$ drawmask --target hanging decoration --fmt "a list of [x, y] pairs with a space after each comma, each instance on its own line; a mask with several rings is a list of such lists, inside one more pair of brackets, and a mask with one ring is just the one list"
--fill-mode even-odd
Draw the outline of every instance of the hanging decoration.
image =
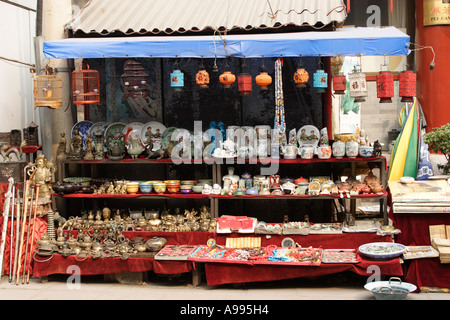
[[242, 72], [239, 74], [238, 79], [238, 91], [239, 91], [241, 95], [250, 95], [252, 90], [252, 78], [250, 74], [245, 71], [247, 67], [244, 59], [244, 62], [242, 66]]
[[148, 75], [145, 70], [139, 62], [135, 60], [129, 60], [124, 63], [124, 73], [121, 77], [121, 84], [124, 94], [124, 98], [126, 99], [131, 97], [135, 99], [140, 97], [147, 98], [149, 90], [148, 85]]
[[256, 83], [260, 88], [260, 90], [268, 90], [268, 86], [272, 83], [272, 77], [266, 72], [264, 64], [264, 62], [260, 68], [260, 74], [255, 77], [255, 81]]
[[280, 138], [285, 134], [286, 130], [286, 126], [284, 108], [284, 100], [282, 82], [282, 67], [283, 61], [280, 57], [275, 62], [275, 100], [276, 104], [275, 113], [274, 129], [278, 132]]
[[170, 75], [170, 86], [175, 89], [173, 90], [178, 92], [183, 90], [182, 89], [184, 86], [184, 72], [183, 74], [179, 68], [177, 60], [174, 65], [174, 69], [173, 71]]
[[348, 75], [350, 97], [353, 98], [356, 103], [364, 102], [366, 97], [368, 96], [368, 92], [366, 80], [366, 75], [362, 72], [362, 68], [360, 63], [354, 67], [354, 71]]
[[219, 76], [219, 80], [224, 86], [224, 88], [231, 88], [232, 84], [236, 81], [236, 76], [229, 71], [226, 71]]
[[297, 88], [302, 89], [306, 87], [306, 83], [307, 83], [309, 79], [309, 75], [307, 71], [303, 68], [302, 67], [298, 68], [294, 74], [294, 81], [296, 84]]
[[[378, 102], [383, 103], [391, 103], [393, 99], [391, 99], [394, 95], [394, 76], [389, 72], [391, 71], [380, 71], [380, 73], [376, 76], [377, 88], [377, 97], [381, 100]], [[385, 61], [383, 65], [381, 66], [385, 66], [389, 67], [386, 61], [386, 55], [385, 57]]]
[[208, 85], [209, 85], [210, 80], [209, 73], [206, 71], [202, 61], [201, 66], [200, 64], [199, 70], [196, 75], [195, 80], [196, 78], [196, 83], [201, 89], [205, 89], [209, 87]]
[[232, 84], [236, 81], [236, 76], [229, 71], [229, 64], [227, 59], [226, 62], [226, 67], [227, 71], [226, 71], [219, 76], [219, 80], [224, 86], [224, 88], [231, 88]]
[[402, 97], [401, 103], [402, 102], [413, 102], [416, 95], [416, 79], [417, 77], [415, 73], [411, 70], [405, 70], [400, 74], [399, 79], [399, 96]]
[[53, 109], [59, 109], [62, 105], [62, 78], [58, 76], [53, 74], [53, 68], [47, 67], [43, 69], [43, 74], [35, 77], [34, 80], [34, 100], [35, 108], [40, 107], [47, 107]]
[[314, 83], [313, 81], [314, 88], [316, 88], [318, 93], [324, 93], [326, 88], [328, 87], [328, 75], [323, 69], [323, 64], [320, 57], [319, 56], [318, 69], [314, 74], [313, 77]]
[[341, 95], [345, 93], [346, 87], [346, 79], [345, 75], [342, 74], [344, 73], [340, 73], [337, 75], [333, 76], [332, 81], [333, 88], [334, 90], [334, 94]]
[[100, 95], [99, 72], [96, 70], [91, 70], [89, 65], [83, 61], [78, 70], [74, 70], [72, 73], [72, 82], [73, 102], [75, 105], [98, 104], [100, 103]]

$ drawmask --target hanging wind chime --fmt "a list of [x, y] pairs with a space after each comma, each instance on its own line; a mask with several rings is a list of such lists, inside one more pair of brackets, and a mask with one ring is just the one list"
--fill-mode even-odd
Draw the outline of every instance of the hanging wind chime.
[[280, 139], [285, 133], [286, 131], [286, 126], [284, 108], [284, 100], [282, 82], [282, 66], [283, 62], [281, 58], [277, 58], [275, 62], [275, 99], [276, 105], [275, 112], [274, 129], [278, 134]]

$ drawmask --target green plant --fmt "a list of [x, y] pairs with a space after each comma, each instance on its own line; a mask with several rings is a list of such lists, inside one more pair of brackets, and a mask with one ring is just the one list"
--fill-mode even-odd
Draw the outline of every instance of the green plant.
[[442, 170], [444, 174], [448, 174], [450, 171], [450, 122], [437, 128], [434, 128], [429, 132], [424, 135], [424, 142], [428, 144], [429, 150], [436, 153], [440, 153], [444, 155], [447, 161], [447, 163], [443, 165], [441, 164], [438, 165], [438, 168]]

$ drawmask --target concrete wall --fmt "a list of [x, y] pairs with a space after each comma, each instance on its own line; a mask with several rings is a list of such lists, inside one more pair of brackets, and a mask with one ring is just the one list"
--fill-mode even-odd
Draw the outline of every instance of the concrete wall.
[[[34, 110], [33, 87], [33, 81], [30, 71], [30, 67], [25, 65], [6, 61], [0, 58], [0, 108], [1, 112], [0, 123], [0, 132], [8, 132], [13, 129], [17, 129], [21, 130], [25, 127], [27, 127], [32, 120], [39, 125], [39, 114], [38, 110]], [[33, 10], [29, 10], [4, 2], [0, 2], [0, 38], [2, 42], [0, 46], [0, 57], [16, 60], [30, 64], [34, 64], [35, 57], [33, 39], [35, 35], [36, 7], [36, 1], [30, 0], [12, 1]]]

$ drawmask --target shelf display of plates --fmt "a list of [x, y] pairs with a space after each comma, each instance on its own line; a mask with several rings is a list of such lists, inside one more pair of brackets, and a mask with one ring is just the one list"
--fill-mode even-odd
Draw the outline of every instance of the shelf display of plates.
[[162, 123], [155, 121], [150, 121], [142, 126], [140, 137], [141, 141], [144, 145], [148, 145], [149, 143], [148, 139], [151, 138], [153, 143], [153, 146], [152, 151], [155, 151], [161, 149], [162, 145], [162, 135], [166, 129], [166, 128]]
[[85, 120], [77, 122], [72, 128], [71, 133], [71, 139], [74, 135], [75, 128], [78, 128], [79, 132], [79, 133], [83, 139], [83, 148], [85, 151], [86, 147], [86, 143], [88, 135], [89, 131], [90, 133], [90, 128], [95, 124], [91, 121]]
[[373, 242], [375, 243], [370, 243], [362, 245], [358, 248], [358, 252], [362, 255], [370, 259], [379, 260], [388, 260], [396, 258], [400, 256], [405, 252], [406, 248], [404, 245], [396, 243], [390, 242]]

